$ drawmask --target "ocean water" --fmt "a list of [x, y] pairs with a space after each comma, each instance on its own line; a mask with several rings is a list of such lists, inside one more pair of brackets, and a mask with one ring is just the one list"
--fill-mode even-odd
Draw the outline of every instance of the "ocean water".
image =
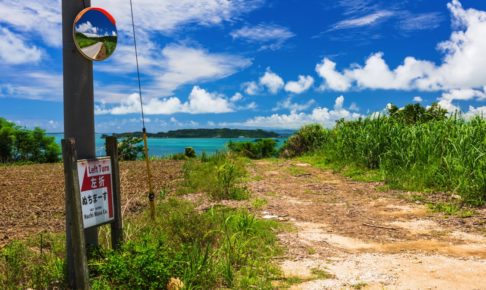
[[[220, 151], [225, 150], [229, 141], [238, 142], [251, 141], [256, 140], [253, 138], [148, 138], [149, 156], [163, 157], [178, 153], [183, 153], [186, 147], [190, 147], [194, 148], [197, 154], [201, 154], [203, 152], [210, 154]], [[105, 155], [105, 139], [101, 138], [101, 134], [96, 134], [95, 144], [96, 148], [96, 155], [101, 156]], [[47, 134], [55, 137], [57, 143], [60, 144], [64, 134]], [[279, 147], [280, 147], [287, 138], [276, 138]]]

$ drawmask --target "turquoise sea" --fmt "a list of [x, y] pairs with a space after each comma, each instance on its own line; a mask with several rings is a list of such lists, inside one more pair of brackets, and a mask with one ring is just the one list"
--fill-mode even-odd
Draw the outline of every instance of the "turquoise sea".
[[[148, 138], [149, 156], [155, 156], [162, 157], [184, 152], [184, 148], [189, 147], [193, 147], [198, 155], [204, 152], [211, 154], [225, 149], [226, 145], [229, 141], [237, 142], [252, 141], [256, 139], [252, 138], [176, 138]], [[97, 134], [95, 139], [97, 156], [101, 156], [105, 155], [105, 142], [104, 138], [101, 138], [101, 134]], [[55, 137], [57, 143], [60, 144], [64, 134], [47, 134]], [[280, 147], [287, 138], [275, 138], [275, 139]]]

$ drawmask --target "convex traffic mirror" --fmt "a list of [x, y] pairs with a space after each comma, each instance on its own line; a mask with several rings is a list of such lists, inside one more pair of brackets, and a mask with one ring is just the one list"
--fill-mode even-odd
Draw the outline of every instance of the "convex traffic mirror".
[[115, 50], [117, 43], [117, 32], [115, 18], [104, 9], [95, 7], [91, 7], [83, 10], [78, 14], [74, 21], [73, 34], [75, 44], [80, 53], [87, 59], [95, 61], [101, 61], [106, 59], [112, 55]]

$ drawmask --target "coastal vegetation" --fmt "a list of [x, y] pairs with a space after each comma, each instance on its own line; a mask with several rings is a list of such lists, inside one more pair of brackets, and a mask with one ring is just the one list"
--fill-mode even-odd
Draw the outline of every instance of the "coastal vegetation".
[[38, 163], [55, 162], [59, 161], [60, 148], [58, 144], [55, 143], [55, 138], [46, 135], [44, 130], [37, 128], [33, 130], [29, 130], [21, 127], [12, 122], [7, 121], [3, 118], [0, 118], [0, 163], [23, 162], [33, 162]]
[[[234, 129], [222, 128], [220, 129], [184, 129], [165, 132], [153, 133], [147, 133], [147, 136], [151, 138], [238, 138], [242, 137], [249, 138], [276, 138], [280, 137], [280, 134], [271, 131], [259, 130], [252, 130]], [[132, 132], [126, 133], [113, 134], [117, 137], [137, 137], [141, 138], [143, 136], [142, 132]]]
[[374, 176], [374, 180], [383, 180], [393, 188], [420, 191], [444, 191], [460, 196], [462, 202], [474, 205], [483, 205], [486, 201], [486, 120], [480, 117], [467, 120], [458, 115], [447, 116], [445, 111], [435, 105], [427, 109], [415, 104], [401, 109], [391, 106], [387, 115], [373, 116], [353, 121], [339, 121], [333, 129], [325, 129], [317, 125], [305, 126], [287, 141], [281, 151], [286, 157], [306, 155], [305, 160], [323, 167], [344, 171], [352, 171]]

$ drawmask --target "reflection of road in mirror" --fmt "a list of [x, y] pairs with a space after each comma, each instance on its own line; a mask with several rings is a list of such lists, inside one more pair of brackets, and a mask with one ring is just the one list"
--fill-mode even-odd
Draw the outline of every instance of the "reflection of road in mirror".
[[106, 56], [106, 49], [104, 49], [104, 46], [102, 42], [99, 42], [84, 48], [82, 48], [82, 52], [87, 56], [90, 58], [95, 59], [103, 59], [100, 54], [103, 49], [105, 51], [104, 55]]

